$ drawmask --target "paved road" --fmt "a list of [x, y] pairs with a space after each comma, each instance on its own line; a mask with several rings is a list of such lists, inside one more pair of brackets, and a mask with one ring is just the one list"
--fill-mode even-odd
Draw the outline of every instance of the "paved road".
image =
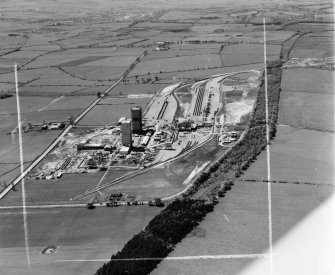
[[[18, 176], [14, 181], [3, 190], [1, 191], [0, 195], [0, 199], [1, 199], [15, 186], [38, 164], [48, 153], [54, 149], [54, 148], [64, 137], [73, 127], [72, 125], [68, 125], [64, 130], [43, 153], [26, 168], [23, 173]], [[105, 96], [117, 85], [122, 81], [131, 70], [132, 69], [128, 69], [116, 82], [103, 93], [101, 97], [93, 101], [91, 105], [86, 108], [74, 121], [74, 124], [76, 124]], [[136, 65], [145, 56], [144, 52], [134, 64]]]

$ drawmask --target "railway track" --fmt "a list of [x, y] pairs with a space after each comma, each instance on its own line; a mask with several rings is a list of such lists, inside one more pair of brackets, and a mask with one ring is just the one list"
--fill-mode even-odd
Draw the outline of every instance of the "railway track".
[[168, 101], [166, 99], [158, 115], [157, 120], [163, 119], [161, 118], [163, 117], [165, 112], [168, 105]]
[[90, 111], [106, 96], [108, 95], [110, 91], [122, 81], [128, 74], [143, 58], [147, 54], [146, 50], [140, 57], [138, 57], [134, 63], [130, 65], [130, 66], [115, 83], [104, 92], [101, 97], [96, 99], [77, 117], [74, 121], [73, 125], [68, 125], [58, 137], [46, 148], [42, 154], [33, 161], [24, 171], [24, 172], [17, 177], [4, 189], [0, 193], [0, 200], [11, 190], [19, 183], [20, 183], [23, 178], [41, 162], [44, 157], [54, 149], [57, 145], [73, 127], [75, 125]]
[[198, 90], [197, 98], [196, 101], [194, 110], [193, 115], [196, 116], [200, 116], [201, 112], [201, 109], [204, 95], [205, 89], [206, 88], [202, 85], [201, 85]]

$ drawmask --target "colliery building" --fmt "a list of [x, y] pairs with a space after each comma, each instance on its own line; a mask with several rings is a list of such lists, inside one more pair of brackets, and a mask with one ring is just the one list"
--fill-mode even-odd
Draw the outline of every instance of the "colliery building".
[[123, 146], [131, 146], [132, 142], [132, 138], [131, 121], [127, 119], [127, 120], [122, 121], [121, 125], [122, 143]]
[[142, 112], [141, 107], [132, 107], [130, 110], [131, 113], [132, 127], [134, 133], [141, 133], [142, 131]]

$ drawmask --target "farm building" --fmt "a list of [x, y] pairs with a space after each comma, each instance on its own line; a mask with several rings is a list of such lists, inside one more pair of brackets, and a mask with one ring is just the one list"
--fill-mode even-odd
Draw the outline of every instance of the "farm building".
[[170, 48], [168, 42], [160, 41], [158, 41], [154, 43], [154, 48], [156, 51], [167, 50]]

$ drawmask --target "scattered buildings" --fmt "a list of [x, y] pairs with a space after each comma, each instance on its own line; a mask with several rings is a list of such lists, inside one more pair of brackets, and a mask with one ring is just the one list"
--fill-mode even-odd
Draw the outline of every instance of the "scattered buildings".
[[169, 50], [170, 46], [169, 48], [169, 43], [167, 42], [162, 41], [158, 41], [154, 43], [154, 49], [157, 51], [165, 50]]
[[120, 149], [119, 153], [122, 155], [127, 155], [129, 153], [130, 149], [130, 147], [126, 146], [122, 146]]
[[125, 117], [121, 117], [118, 122], [118, 125], [121, 125], [123, 121], [127, 120], [126, 119]]

